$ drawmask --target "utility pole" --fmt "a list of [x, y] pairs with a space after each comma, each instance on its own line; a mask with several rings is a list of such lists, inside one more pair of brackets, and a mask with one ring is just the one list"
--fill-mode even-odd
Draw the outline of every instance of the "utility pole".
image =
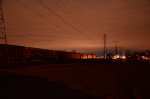
[[105, 59], [106, 57], [107, 52], [106, 47], [106, 45], [107, 41], [106, 43], [107, 35], [108, 34], [103, 34], [104, 44], [103, 55]]
[[122, 47], [118, 47], [119, 49], [119, 55], [122, 56]]
[[8, 53], [7, 40], [5, 29], [4, 15], [3, 14], [2, 0], [0, 0], [0, 45], [1, 43], [0, 50], [1, 50], [0, 55], [0, 62], [2, 62], [6, 65], [8, 62]]
[[114, 41], [115, 43], [115, 55], [118, 55], [118, 42], [120, 41]]

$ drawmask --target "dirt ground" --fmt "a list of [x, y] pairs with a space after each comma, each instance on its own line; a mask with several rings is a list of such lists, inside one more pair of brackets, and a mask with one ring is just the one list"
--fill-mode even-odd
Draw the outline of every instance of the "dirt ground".
[[40, 77], [66, 86], [72, 89], [78, 90], [92, 96], [96, 97], [100, 99], [150, 99], [150, 65], [148, 64], [120, 64], [122, 63], [116, 64], [83, 64], [77, 63], [79, 64], [49, 64], [30, 66], [18, 68], [13, 68], [5, 70], [6, 69], [1, 69], [0, 71], [2, 72], [6, 72], [13, 73], [18, 75], [27, 76], [31, 76]]

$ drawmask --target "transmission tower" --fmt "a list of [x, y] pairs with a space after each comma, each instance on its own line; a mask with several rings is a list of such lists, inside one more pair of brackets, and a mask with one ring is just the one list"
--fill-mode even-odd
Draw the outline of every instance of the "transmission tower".
[[2, 0], [0, 0], [0, 36], [1, 42], [0, 43], [5, 44], [7, 44], [7, 39], [5, 30], [5, 26], [3, 13], [2, 2]]
[[5, 29], [5, 26], [3, 13], [2, 0], [0, 0], [0, 63], [2, 63], [6, 64], [8, 61], [8, 53], [7, 40]]
[[106, 46], [106, 42], [107, 44], [106, 40], [107, 38], [107, 34], [103, 34], [104, 44], [103, 55], [105, 59], [106, 57], [107, 51]]

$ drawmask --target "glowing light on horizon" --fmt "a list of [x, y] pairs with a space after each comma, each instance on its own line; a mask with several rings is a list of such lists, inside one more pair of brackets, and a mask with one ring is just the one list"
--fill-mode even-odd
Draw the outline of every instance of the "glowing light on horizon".
[[146, 56], [142, 56], [142, 59], [147, 60], [148, 58]]
[[126, 59], [126, 55], [125, 57], [123, 54], [122, 59]]
[[125, 55], [121, 56], [120, 55], [116, 55], [112, 58], [115, 59], [120, 59], [118, 58], [122, 59], [126, 59], [126, 56]]
[[117, 59], [121, 57], [118, 55], [114, 55], [113, 59]]

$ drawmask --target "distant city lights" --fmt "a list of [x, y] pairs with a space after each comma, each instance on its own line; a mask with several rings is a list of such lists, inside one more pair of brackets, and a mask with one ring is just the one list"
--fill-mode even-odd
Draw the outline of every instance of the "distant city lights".
[[148, 58], [146, 56], [142, 56], [142, 59], [147, 60]]
[[118, 55], [114, 55], [113, 59], [117, 59], [121, 57]]
[[114, 55], [113, 59], [126, 59], [126, 56], [124, 55], [122, 56], [118, 55]]

